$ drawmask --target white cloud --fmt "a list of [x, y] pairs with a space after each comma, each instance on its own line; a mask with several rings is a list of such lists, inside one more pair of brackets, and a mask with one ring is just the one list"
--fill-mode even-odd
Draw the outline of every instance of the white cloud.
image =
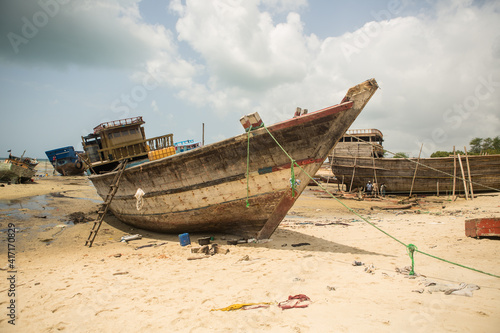
[[[61, 0], [45, 0], [61, 3], [52, 16], [35, 1], [7, 1], [0, 13], [0, 34], [7, 36], [11, 31], [29, 42], [19, 44], [17, 54], [8, 38], [3, 38], [0, 46], [0, 61], [30, 66], [41, 66], [60, 69], [74, 64], [82, 68], [125, 69], [136, 86], [125, 93], [145, 90], [151, 97], [154, 90], [166, 85], [181, 99], [222, 117], [230, 115], [237, 119], [243, 114], [258, 111], [268, 124], [291, 117], [297, 106], [314, 110], [339, 102], [349, 87], [372, 77], [377, 79], [382, 88], [371, 101], [356, 123], [357, 127], [378, 128], [386, 134], [386, 147], [398, 151], [418, 151], [423, 140], [434, 150], [451, 149], [452, 145], [468, 144], [472, 137], [496, 136], [500, 130], [500, 3], [496, 1], [446, 0], [433, 2], [431, 9], [412, 16], [379, 15], [356, 31], [323, 39], [305, 33], [300, 11], [318, 4], [301, 0], [188, 0], [171, 0], [169, 11], [179, 16], [174, 32], [161, 25], [146, 24], [139, 10], [139, 0], [120, 1], [116, 0], [72, 1], [66, 4]], [[38, 26], [32, 36], [26, 36], [22, 26], [42, 19], [40, 12], [46, 14], [47, 22]], [[150, 105], [155, 110], [158, 97]]]
[[175, 45], [172, 41], [172, 35], [162, 26], [154, 26], [142, 23], [138, 7], [139, 0], [120, 1], [116, 0], [73, 1], [51, 0], [28, 0], [26, 1], [7, 1], [0, 12], [0, 34], [7, 37], [1, 39], [0, 60], [31, 66], [48, 66], [59, 69], [72, 65], [102, 68], [136, 68], [147, 59], [153, 57], [159, 52], [175, 53]]
[[[499, 129], [498, 116], [500, 90], [495, 83], [500, 81], [498, 50], [499, 46], [500, 17], [497, 3], [488, 2], [481, 6], [475, 6], [469, 1], [454, 1], [438, 2], [433, 15], [388, 18], [384, 21], [367, 23], [357, 31], [340, 36], [319, 40], [313, 35], [304, 35], [299, 14], [290, 12], [285, 23], [274, 24], [270, 13], [259, 11], [257, 2], [232, 2], [220, 1], [191, 1], [179, 11], [182, 15], [177, 24], [178, 38], [192, 46], [206, 63], [207, 85], [193, 77], [193, 94], [188, 89], [180, 95], [185, 98], [196, 98], [199, 104], [204, 100], [222, 114], [243, 108], [260, 111], [267, 122], [289, 117], [297, 105], [313, 109], [336, 103], [350, 86], [372, 77], [378, 79], [382, 87], [356, 124], [365, 127], [377, 127], [392, 134], [386, 141], [396, 149], [417, 150], [424, 139], [435, 148], [451, 149], [452, 143], [467, 144], [470, 136], [482, 136], [480, 122], [488, 118], [490, 130]], [[466, 97], [473, 96], [482, 79], [493, 81], [493, 91], [476, 106]], [[455, 105], [471, 106], [469, 111], [457, 113]]]

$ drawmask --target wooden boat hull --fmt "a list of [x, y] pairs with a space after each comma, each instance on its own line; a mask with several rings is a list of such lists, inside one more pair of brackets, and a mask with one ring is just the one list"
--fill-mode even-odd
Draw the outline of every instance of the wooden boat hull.
[[[455, 183], [456, 193], [464, 193], [464, 185], [458, 157], [455, 166], [453, 157], [433, 158], [420, 158], [416, 174], [415, 173], [417, 159], [388, 158], [355, 157], [345, 156], [334, 156], [332, 162], [332, 171], [336, 177], [338, 182], [345, 184], [348, 190], [363, 187], [370, 181], [374, 182], [376, 178], [378, 185], [385, 184], [387, 193], [409, 193], [411, 189], [414, 173], [415, 177], [412, 193], [438, 193], [442, 194], [451, 193], [453, 186], [453, 176], [455, 167], [457, 178]], [[469, 155], [468, 158], [474, 193], [483, 192], [489, 192], [500, 189], [500, 155]], [[465, 156], [461, 156], [462, 165], [466, 180], [469, 180]]]
[[34, 168], [30, 168], [24, 165], [18, 164], [13, 163], [7, 160], [3, 161], [5, 162], [0, 163], [0, 181], [10, 182], [15, 183], [19, 183], [24, 182], [30, 180], [34, 176], [36, 172]]
[[[128, 224], [139, 228], [170, 233], [199, 232], [225, 232], [247, 237], [269, 238], [309, 182], [307, 174], [314, 176], [335, 144], [354, 121], [378, 87], [376, 81], [372, 79], [350, 89], [342, 103], [325, 109], [262, 128], [219, 142], [157, 160], [148, 162], [128, 168], [124, 171], [119, 188], [109, 208], [116, 217]], [[90, 177], [99, 195], [105, 199], [116, 172]], [[294, 172], [297, 185], [294, 192], [291, 188], [291, 161], [275, 141], [273, 137], [304, 171], [295, 166]], [[139, 188], [146, 194], [140, 199], [134, 197]], [[247, 156], [249, 173], [247, 177]]]

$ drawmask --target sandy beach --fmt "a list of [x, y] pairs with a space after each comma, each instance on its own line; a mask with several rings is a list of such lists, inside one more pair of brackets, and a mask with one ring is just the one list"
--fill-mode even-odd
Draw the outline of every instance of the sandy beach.
[[[0, 186], [0, 266], [1, 270], [0, 297], [0, 332], [136, 332], [140, 331], [183, 332], [498, 332], [500, 325], [500, 278], [487, 275], [421, 254], [415, 253], [415, 277], [403, 273], [412, 262], [404, 246], [367, 223], [315, 186], [306, 189], [269, 242], [227, 245], [227, 240], [238, 239], [233, 235], [211, 234], [190, 234], [192, 245], [180, 246], [178, 235], [166, 235], [130, 228], [108, 213], [92, 248], [84, 247], [92, 222], [72, 223], [70, 214], [80, 212], [79, 217], [95, 218], [100, 199], [86, 177], [48, 176], [29, 184]], [[465, 237], [464, 222], [470, 218], [500, 216], [500, 194], [477, 195], [473, 201], [459, 198], [455, 201], [446, 196], [419, 197], [416, 206], [405, 210], [383, 210], [376, 208], [398, 203], [401, 198], [389, 197], [383, 200], [366, 200], [342, 199], [343, 203], [401, 242], [416, 245], [419, 250], [449, 261], [499, 276], [499, 239]], [[219, 246], [219, 253], [205, 257], [192, 251], [201, 237], [212, 237]], [[280, 309], [278, 303], [301, 293], [312, 300], [306, 308]], [[270, 303], [267, 307], [244, 310], [218, 311], [232, 304]], [[469, 296], [450, 294], [438, 290], [442, 285], [469, 292]], [[122, 235], [142, 234], [142, 239], [120, 242]], [[14, 326], [9, 313], [15, 313]], [[460, 289], [459, 283], [465, 283], [468, 287]]]

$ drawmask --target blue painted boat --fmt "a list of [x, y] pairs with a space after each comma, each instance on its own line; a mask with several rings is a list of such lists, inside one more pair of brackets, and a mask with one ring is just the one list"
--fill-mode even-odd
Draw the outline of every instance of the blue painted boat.
[[84, 165], [77, 153], [83, 153], [81, 152], [75, 151], [73, 146], [69, 146], [50, 150], [45, 152], [46, 155], [56, 171], [64, 176], [81, 175], [84, 171]]

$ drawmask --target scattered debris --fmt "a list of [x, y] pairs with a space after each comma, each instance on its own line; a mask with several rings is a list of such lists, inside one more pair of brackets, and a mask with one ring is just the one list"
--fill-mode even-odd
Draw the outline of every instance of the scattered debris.
[[328, 291], [336, 291], [336, 288], [332, 286], [328, 286], [326, 287]]
[[74, 223], [74, 224], [87, 222], [92, 220], [92, 219], [86, 216], [84, 212], [79, 211], [70, 214], [66, 216], [68, 220]]
[[357, 260], [353, 261], [352, 265], [355, 266], [360, 266], [364, 265], [364, 263], [360, 261], [355, 261]]
[[138, 250], [143, 248], [152, 247], [157, 247], [167, 244], [167, 242], [162, 242], [164, 243], [156, 244], [157, 243], [153, 244], [143, 245], [135, 248], [135, 250]]
[[187, 259], [189, 260], [201, 259], [212, 256], [216, 254], [227, 254], [229, 251], [229, 249], [224, 249], [220, 247], [219, 246], [219, 245], [214, 243], [214, 244], [209, 245], [205, 245], [201, 247], [193, 248], [191, 249], [191, 253], [196, 253], [203, 254], [206, 256], [198, 257], [193, 257]]
[[223, 308], [215, 309], [211, 309], [211, 311], [231, 311], [238, 310], [242, 309], [245, 310], [253, 309], [263, 307], [270, 307], [268, 306], [274, 303], [270, 302], [261, 302], [259, 303], [251, 303], [237, 304], [233, 304], [227, 307]]
[[372, 264], [369, 265], [364, 269], [366, 273], [374, 274], [376, 269], [374, 265]]
[[413, 279], [420, 276], [424, 277], [426, 276], [415, 272], [414, 273], [413, 275], [410, 275], [411, 269], [412, 271], [411, 266], [406, 266], [402, 268], [395, 267], [395, 271], [398, 273], [403, 275], [407, 278]]
[[310, 243], [297, 243], [295, 244], [291, 244], [292, 247], [298, 247], [303, 246], [310, 245]]
[[299, 294], [297, 295], [288, 297], [288, 300], [281, 302], [278, 305], [282, 310], [294, 308], [303, 308], [308, 307], [311, 303], [311, 301], [309, 297], [303, 294]]
[[198, 243], [200, 246], [205, 245], [211, 244], [210, 243], [211, 238], [209, 237], [203, 237], [205, 238], [200, 238], [198, 239]]
[[206, 255], [204, 256], [192, 257], [188, 257], [187, 260], [195, 260], [208, 258], [212, 257], [210, 255]]
[[55, 239], [53, 238], [46, 238], [44, 239], [40, 239], [41, 242], [48, 243], [53, 241]]
[[126, 271], [124, 272], [118, 272], [112, 274], [114, 275], [125, 275], [129, 273], [130, 272]]
[[120, 241], [123, 242], [127, 242], [132, 240], [141, 239], [142, 237], [142, 235], [138, 234], [133, 234], [135, 235], [130, 235], [122, 236]]
[[427, 287], [427, 291], [432, 294], [434, 292], [444, 292], [445, 295], [457, 295], [461, 296], [472, 297], [474, 290], [478, 290], [481, 288], [477, 285], [473, 284], [462, 283], [458, 284], [447, 284], [439, 283], [431, 281], [427, 281], [425, 285]]

